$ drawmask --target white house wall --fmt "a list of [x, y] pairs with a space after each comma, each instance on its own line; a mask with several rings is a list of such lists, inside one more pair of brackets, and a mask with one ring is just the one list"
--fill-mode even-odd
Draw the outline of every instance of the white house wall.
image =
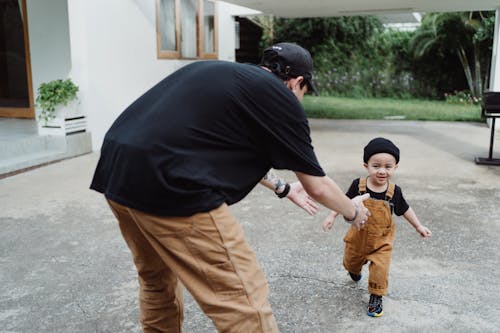
[[[72, 70], [70, 75], [80, 87], [81, 107], [88, 117], [88, 129], [92, 134], [93, 150], [99, 150], [106, 131], [121, 112], [132, 102], [160, 80], [191, 61], [161, 59], [157, 59], [155, 0], [67, 0], [70, 26]], [[234, 22], [232, 11], [239, 6], [219, 3], [219, 37], [219, 59], [234, 61]]]
[[40, 83], [56, 79], [67, 78], [72, 67], [71, 60], [70, 41], [68, 23], [67, 4], [67, 0], [27, 0], [28, 31], [30, 40], [31, 66], [32, 72], [33, 90], [35, 94]]
[[93, 150], [99, 149], [106, 131], [119, 114], [134, 100], [167, 75], [187, 63], [186, 61], [168, 60], [157, 60], [155, 13], [155, 1], [127, 0], [68, 0], [73, 68], [71, 75], [80, 86], [81, 94], [81, 107], [87, 116], [89, 130], [92, 134]]
[[235, 16], [248, 16], [261, 14], [261, 12], [251, 9], [220, 1], [218, 3], [218, 20], [219, 42], [219, 60], [235, 61]]

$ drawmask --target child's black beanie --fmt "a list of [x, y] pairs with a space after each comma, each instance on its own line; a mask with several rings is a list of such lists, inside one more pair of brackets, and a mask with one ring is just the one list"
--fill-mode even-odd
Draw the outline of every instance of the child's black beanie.
[[396, 158], [396, 163], [399, 163], [400, 156], [400, 152], [398, 148], [394, 143], [387, 139], [380, 137], [371, 140], [364, 148], [364, 154], [363, 159], [366, 164], [370, 157], [375, 154], [380, 153], [387, 153], [392, 155]]

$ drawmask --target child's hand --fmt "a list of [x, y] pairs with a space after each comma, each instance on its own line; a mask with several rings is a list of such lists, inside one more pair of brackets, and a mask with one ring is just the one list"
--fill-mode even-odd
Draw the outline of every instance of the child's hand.
[[426, 238], [431, 236], [432, 234], [430, 230], [426, 227], [425, 226], [421, 226], [416, 229], [419, 234], [423, 237]]
[[326, 232], [332, 229], [334, 224], [334, 221], [338, 213], [332, 211], [325, 219], [322, 224], [322, 228], [324, 232]]
[[334, 219], [330, 219], [328, 216], [323, 222], [322, 227], [323, 231], [326, 232], [332, 229], [334, 224]]

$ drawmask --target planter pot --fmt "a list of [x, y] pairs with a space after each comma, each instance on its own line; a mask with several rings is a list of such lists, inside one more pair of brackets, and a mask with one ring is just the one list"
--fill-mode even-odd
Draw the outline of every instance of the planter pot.
[[56, 107], [55, 113], [56, 117], [46, 122], [42, 120], [39, 123], [39, 135], [60, 135], [62, 136], [78, 132], [84, 132], [86, 129], [86, 118], [78, 108], [79, 102], [76, 100], [69, 103], [66, 106], [62, 105]]

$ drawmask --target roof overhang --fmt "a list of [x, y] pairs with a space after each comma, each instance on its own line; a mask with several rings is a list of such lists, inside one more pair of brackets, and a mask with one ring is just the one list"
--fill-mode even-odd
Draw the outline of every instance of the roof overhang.
[[500, 0], [379, 0], [377, 1], [369, 0], [266, 0], [223, 0], [226, 2], [243, 6], [260, 11], [265, 14], [270, 14], [282, 17], [317, 17], [340, 16], [363, 15], [375, 15], [420, 12], [441, 12], [464, 11], [494, 10], [500, 8]]

